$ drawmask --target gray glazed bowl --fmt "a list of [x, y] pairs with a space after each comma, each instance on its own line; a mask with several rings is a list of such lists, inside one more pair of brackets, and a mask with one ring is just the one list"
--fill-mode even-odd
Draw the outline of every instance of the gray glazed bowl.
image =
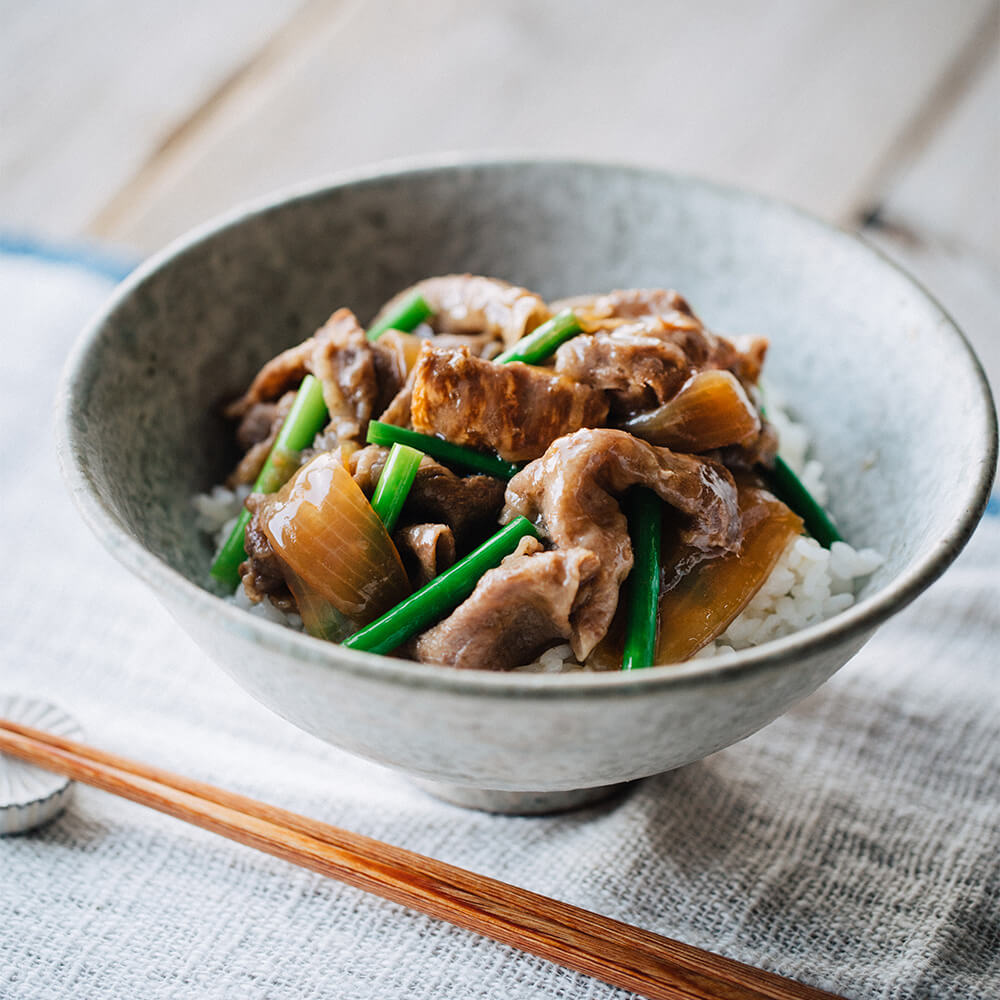
[[[360, 174], [286, 194], [213, 223], [170, 246], [127, 279], [82, 336], [68, 362], [60, 403], [60, 451], [68, 483], [88, 523], [116, 557], [151, 586], [186, 630], [255, 698], [295, 724], [332, 744], [408, 773], [455, 802], [498, 810], [538, 811], [587, 802], [612, 785], [681, 766], [752, 734], [811, 692], [858, 651], [879, 625], [924, 589], [954, 560], [983, 511], [996, 462], [996, 419], [982, 370], [951, 320], [913, 281], [861, 242], [777, 203], [706, 183], [653, 171], [589, 163], [505, 161], [438, 164]], [[813, 432], [817, 456], [826, 464], [833, 514], [852, 544], [877, 547], [887, 558], [855, 606], [831, 620], [754, 650], [629, 674], [532, 675], [450, 670], [342, 649], [249, 616], [205, 589], [211, 552], [192, 519], [191, 496], [223, 478], [233, 455], [215, 403], [242, 388], [265, 359], [308, 336], [339, 304], [352, 306], [364, 323], [388, 295], [427, 275], [465, 270], [504, 277], [551, 298], [624, 286], [665, 286], [680, 289], [712, 328], [728, 333], [763, 332], [773, 339], [767, 372]]]

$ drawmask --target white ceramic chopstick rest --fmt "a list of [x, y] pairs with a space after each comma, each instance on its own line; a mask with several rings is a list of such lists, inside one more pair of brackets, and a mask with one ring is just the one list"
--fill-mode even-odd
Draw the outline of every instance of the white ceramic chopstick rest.
[[[66, 777], [52, 773], [4, 754], [0, 752], [0, 836], [24, 832], [51, 820], [65, 808], [71, 798], [73, 783]], [[0, 694], [0, 717], [71, 739], [83, 739], [83, 733], [78, 723], [61, 709], [43, 700], [21, 696]]]

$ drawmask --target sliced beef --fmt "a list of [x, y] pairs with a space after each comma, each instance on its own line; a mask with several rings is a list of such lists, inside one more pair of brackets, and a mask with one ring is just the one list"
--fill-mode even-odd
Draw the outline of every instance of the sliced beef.
[[396, 309], [401, 301], [414, 293], [420, 293], [433, 311], [428, 323], [436, 334], [486, 334], [492, 339], [500, 338], [507, 347], [550, 317], [549, 308], [537, 294], [499, 279], [468, 274], [453, 274], [426, 279], [400, 293], [384, 305], [373, 321], [373, 325]]
[[411, 420], [412, 386], [412, 376], [401, 389], [400, 389], [383, 411], [378, 417], [378, 421], [400, 427], [409, 427]]
[[[425, 455], [421, 462], [401, 515], [406, 522], [444, 524], [450, 527], [459, 549], [495, 529], [497, 517], [503, 504], [505, 484], [501, 480], [483, 475], [461, 477]], [[349, 469], [366, 496], [372, 495], [388, 456], [388, 449], [370, 445], [351, 455]]]
[[[294, 392], [288, 390], [277, 403], [256, 398], [289, 381], [293, 388], [310, 372], [320, 379], [331, 420], [304, 455], [305, 460], [322, 451], [332, 450], [341, 443], [361, 440], [371, 418], [387, 406], [404, 386], [408, 368], [407, 358], [416, 359], [420, 341], [394, 331], [386, 332], [377, 344], [370, 344], [350, 310], [341, 309], [309, 340], [277, 358], [275, 362], [287, 357], [280, 367], [269, 373], [271, 363], [262, 370], [246, 394], [229, 408], [230, 416], [244, 410], [236, 438], [248, 450], [228, 480], [230, 486], [253, 481], [262, 467], [294, 399]], [[269, 414], [271, 420], [262, 439], [261, 431]]]
[[709, 367], [729, 369], [747, 385], [755, 384], [759, 377], [768, 343], [764, 337], [743, 337], [732, 340], [707, 330], [688, 304], [676, 291], [659, 289], [625, 289], [598, 296], [584, 296], [554, 304], [552, 308], [572, 306], [587, 333], [641, 333], [673, 343], [684, 352], [692, 371]]
[[531, 661], [544, 649], [572, 634], [571, 614], [582, 586], [592, 579], [599, 567], [598, 557], [584, 547], [509, 556], [496, 568], [483, 575], [471, 596], [446, 619], [420, 636], [415, 647], [417, 659], [464, 669], [506, 670]]
[[429, 582], [455, 562], [456, 550], [454, 535], [450, 527], [444, 524], [424, 524], [409, 525], [395, 530], [393, 540], [401, 557], [413, 589], [423, 586]]
[[[729, 369], [746, 385], [750, 386], [758, 383], [769, 345], [769, 341], [766, 337], [754, 335], [746, 335], [733, 338], [727, 341], [732, 347], [735, 355], [725, 364], [719, 366]], [[720, 339], [726, 342], [726, 337]]]
[[491, 360], [501, 353], [504, 348], [504, 342], [494, 334], [488, 332], [483, 334], [468, 335], [448, 334], [441, 334], [433, 336], [433, 346], [448, 349], [467, 347], [472, 355], [487, 360]]
[[551, 307], [554, 312], [567, 308], [573, 309], [585, 329], [589, 331], [607, 329], [639, 319], [649, 317], [660, 317], [678, 329], [700, 329], [703, 325], [684, 298], [675, 290], [638, 288], [616, 290], [606, 294], [578, 296], [553, 303]]
[[[373, 348], [350, 310], [342, 308], [336, 311], [324, 325], [308, 340], [283, 352], [263, 367], [244, 395], [226, 407], [226, 416], [242, 420], [257, 404], [274, 400], [287, 391], [296, 388], [306, 374], [312, 373], [322, 382], [324, 400], [330, 413], [329, 431], [340, 439], [361, 437], [380, 398], [379, 380]], [[399, 381], [387, 385], [384, 396], [389, 401], [398, 389]], [[383, 355], [382, 368], [388, 378], [393, 379], [390, 362]]]
[[571, 643], [575, 656], [582, 661], [606, 632], [617, 606], [619, 587], [632, 568], [633, 555], [625, 517], [617, 500], [628, 487], [642, 485], [652, 489], [681, 516], [682, 539], [698, 551], [736, 551], [741, 535], [736, 489], [731, 474], [719, 464], [654, 446], [616, 429], [579, 430], [554, 442], [543, 457], [531, 463], [508, 483], [506, 504], [501, 520], [507, 522], [520, 513], [530, 519], [560, 550], [582, 547], [598, 555], [601, 567], [584, 585], [571, 617], [573, 628]]
[[378, 417], [390, 407], [406, 386], [420, 352], [423, 342], [422, 338], [411, 333], [405, 333], [390, 329], [386, 331], [375, 341], [371, 343], [376, 371], [378, 387], [378, 393], [373, 412]]
[[250, 600], [257, 603], [267, 596], [275, 606], [284, 611], [295, 611], [296, 607], [293, 596], [287, 586], [280, 562], [260, 524], [260, 511], [269, 498], [264, 494], [257, 493], [249, 496], [245, 502], [252, 515], [245, 532], [245, 546], [248, 557], [239, 567], [243, 587]]
[[600, 424], [607, 415], [608, 404], [602, 393], [567, 377], [521, 363], [499, 364], [473, 357], [466, 348], [451, 351], [425, 346], [415, 368], [411, 410], [412, 425], [419, 432], [437, 435], [458, 444], [493, 450], [509, 461], [523, 461], [539, 457], [553, 440], [571, 431]]
[[322, 384], [324, 401], [330, 414], [330, 428], [335, 430], [339, 439], [362, 437], [371, 418], [378, 395], [378, 384], [372, 346], [352, 312], [343, 308], [336, 311], [327, 322], [314, 336], [314, 347], [310, 360], [310, 369]]
[[366, 445], [350, 456], [348, 468], [355, 481], [370, 500], [374, 493], [377, 483], [388, 457], [389, 449], [378, 445]]
[[277, 403], [258, 403], [251, 408], [241, 422], [237, 432], [237, 442], [247, 450], [244, 455], [226, 481], [227, 486], [231, 489], [238, 485], [253, 483], [262, 469], [295, 398], [295, 392], [286, 392]]
[[613, 315], [625, 318], [635, 318], [652, 315], [668, 318], [680, 327], [685, 325], [685, 318], [693, 320], [698, 326], [702, 325], [684, 297], [674, 289], [635, 288], [615, 290], [600, 298], [602, 305]]
[[236, 442], [244, 452], [270, 435], [278, 406], [278, 402], [261, 402], [253, 405], [242, 418], [236, 430]]
[[618, 415], [626, 415], [656, 407], [673, 396], [689, 376], [689, 361], [681, 347], [662, 337], [649, 335], [641, 324], [621, 327], [613, 332], [578, 335], [562, 345], [556, 353], [555, 370], [577, 381], [606, 392], [612, 401], [612, 410]]
[[758, 465], [772, 467], [778, 452], [779, 439], [776, 429], [769, 421], [762, 420], [760, 433], [747, 442], [720, 449], [714, 457], [729, 468], [749, 470]]
[[406, 516], [414, 520], [447, 524], [452, 529], [458, 546], [464, 548], [495, 530], [499, 513], [503, 505], [505, 485], [503, 481], [484, 475], [461, 477], [435, 462], [425, 459], [422, 463], [405, 505]]
[[[378, 394], [374, 400], [371, 415], [377, 417], [387, 408], [406, 383], [408, 372], [399, 353], [389, 344], [376, 342], [372, 345], [372, 358], [375, 371]], [[388, 337], [396, 331], [389, 331], [384, 336]]]

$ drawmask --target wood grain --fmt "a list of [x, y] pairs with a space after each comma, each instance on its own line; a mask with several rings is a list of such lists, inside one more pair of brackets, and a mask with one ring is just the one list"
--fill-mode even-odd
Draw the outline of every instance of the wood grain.
[[29, 3], [4, 3], [0, 9], [0, 197], [0, 226], [64, 239], [82, 231], [90, 219], [148, 162], [171, 133], [245, 65], [297, 9], [303, 0], [176, 0], [170, 3], [130, 3], [123, 0], [33, 0]]
[[893, 179], [879, 205], [880, 222], [887, 228], [900, 227], [910, 232], [913, 242], [938, 243], [955, 252], [969, 251], [991, 266], [1000, 279], [1000, 4], [988, 62], [983, 65], [949, 115], [926, 141], [925, 145]]
[[996, 3], [982, 29], [981, 43], [974, 53], [979, 56], [946, 114], [891, 177], [885, 178], [885, 187], [861, 233], [923, 282], [954, 318], [980, 357], [996, 397], [1000, 401], [1000, 335], [996, 318], [1000, 311], [1000, 3]]
[[0, 750], [117, 795], [122, 796], [280, 858], [499, 941], [656, 1000], [831, 1000], [833, 995], [614, 920], [463, 869], [262, 803], [0, 718]]
[[305, 178], [389, 158], [447, 150], [512, 150], [588, 156], [647, 163], [722, 179], [778, 196], [838, 221], [848, 215], [897, 135], [918, 112], [979, 27], [992, 0], [942, 4], [932, 0], [821, 0], [748, 3], [720, 0], [694, 8], [680, 0], [629, 0], [610, 8], [599, 0], [498, 0], [488, 6], [443, 0], [409, 4], [370, 0], [304, 42], [286, 62], [229, 95], [201, 130], [134, 179], [98, 217], [89, 232], [149, 250], [232, 204]]

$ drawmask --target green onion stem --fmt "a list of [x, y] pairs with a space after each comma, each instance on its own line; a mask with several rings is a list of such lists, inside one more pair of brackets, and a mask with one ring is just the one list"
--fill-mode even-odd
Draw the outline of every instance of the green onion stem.
[[627, 496], [628, 523], [635, 559], [632, 571], [627, 581], [627, 627], [622, 666], [623, 670], [641, 669], [652, 665], [655, 654], [659, 603], [662, 502], [654, 492], [645, 488], [634, 488]]
[[830, 548], [833, 543], [844, 540], [830, 517], [779, 454], [775, 459], [774, 467], [757, 466], [772, 493], [803, 519], [806, 530], [825, 548]]
[[346, 647], [376, 653], [387, 654], [441, 618], [469, 596], [484, 573], [498, 565], [504, 557], [514, 552], [521, 539], [529, 535], [537, 537], [537, 531], [525, 517], [517, 517], [471, 553], [379, 618], [343, 642]]
[[522, 338], [494, 359], [500, 363], [519, 361], [529, 364], [536, 364], [547, 358], [564, 342], [582, 331], [578, 319], [570, 309], [565, 309], [538, 327], [533, 332]]
[[372, 498], [371, 505], [382, 520], [387, 533], [391, 534], [411, 488], [423, 455], [420, 451], [404, 444], [394, 443], [391, 449]]
[[[253, 493], [272, 493], [278, 490], [298, 468], [298, 452], [309, 446], [328, 418], [328, 413], [323, 399], [321, 382], [312, 375], [306, 375], [299, 387], [291, 408], [280, 430], [273, 446], [252, 488]], [[234, 589], [239, 583], [239, 566], [247, 557], [244, 540], [246, 526], [250, 519], [250, 512], [244, 509], [212, 565], [211, 576]]]
[[367, 437], [369, 443], [388, 447], [398, 443], [408, 445], [448, 465], [456, 465], [480, 473], [503, 479], [510, 479], [520, 471], [520, 466], [493, 455], [481, 453], [433, 436], [373, 420], [369, 423]]
[[[829, 515], [811, 494], [799, 478], [781, 457], [777, 454], [773, 469], [760, 464], [758, 468], [771, 492], [803, 520], [806, 531], [823, 546], [829, 549], [834, 542], [844, 540]], [[763, 403], [759, 406], [760, 416], [766, 419], [766, 409]]]
[[396, 309], [370, 328], [366, 334], [368, 339], [374, 341], [388, 329], [395, 329], [404, 332], [411, 331], [431, 315], [433, 310], [419, 292], [415, 292], [400, 302]]

